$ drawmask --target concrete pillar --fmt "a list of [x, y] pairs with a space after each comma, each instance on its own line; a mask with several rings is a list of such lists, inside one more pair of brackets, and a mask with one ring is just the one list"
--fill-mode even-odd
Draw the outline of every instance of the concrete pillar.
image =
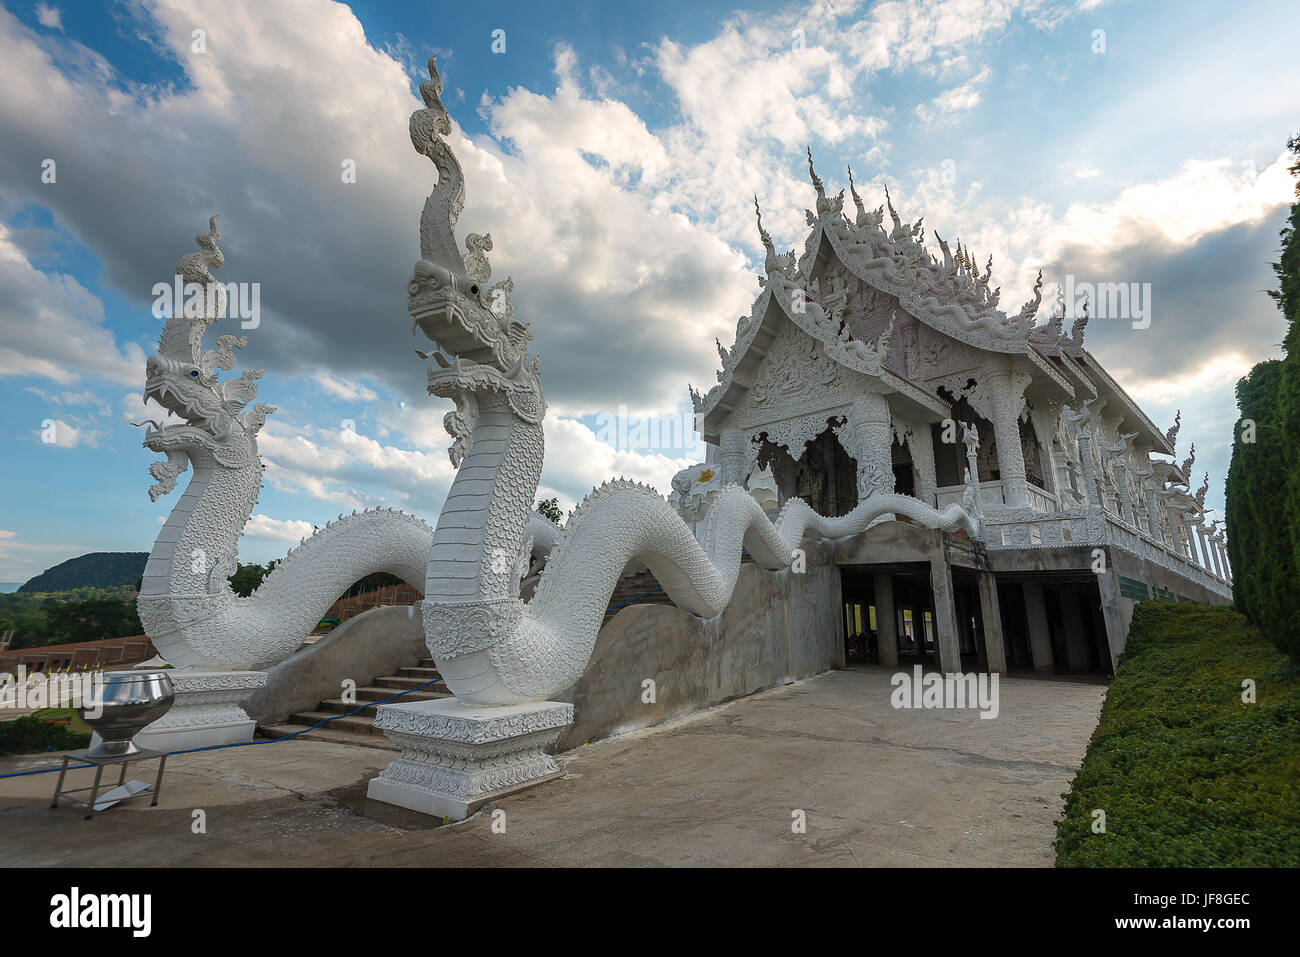
[[1208, 535], [1206, 530], [1202, 521], [1197, 523], [1197, 533], [1202, 559], [1202, 564], [1211, 575], [1216, 573], [1215, 563], [1211, 555], [1212, 550], [1208, 540]]
[[1183, 529], [1183, 516], [1179, 514], [1177, 508], [1173, 508], [1169, 513], [1170, 525], [1173, 525], [1174, 531], [1174, 550], [1184, 558], [1187, 558], [1187, 529]]
[[876, 610], [877, 634], [880, 664], [895, 668], [898, 664], [898, 640], [892, 575], [879, 573], [874, 575], [874, 602]]
[[1173, 493], [1167, 489], [1159, 489], [1157, 493], [1158, 513], [1157, 513], [1161, 531], [1160, 537], [1169, 551], [1177, 551], [1176, 536], [1168, 502]]
[[916, 497], [928, 505], [935, 506], [935, 490], [937, 485], [934, 455], [933, 435], [929, 423], [920, 422], [912, 425], [909, 443], [909, 450], [912, 457]]
[[930, 575], [934, 606], [934, 624], [940, 671], [946, 674], [962, 673], [958, 637], [956, 608], [950, 570], [945, 560], [935, 560], [930, 562]]
[[1028, 504], [1026, 472], [1020, 436], [1019, 417], [1022, 397], [1028, 378], [1009, 372], [995, 372], [987, 377], [987, 386], [991, 399], [990, 418], [994, 431], [999, 472], [1006, 504], [1015, 508], [1025, 508]]
[[1062, 617], [1066, 639], [1069, 668], [1072, 673], [1088, 673], [1090, 666], [1086, 633], [1083, 627], [1083, 610], [1080, 606], [1079, 597], [1074, 591], [1060, 591]]
[[1108, 562], [1104, 573], [1097, 575], [1103, 616], [1105, 622], [1110, 659], [1110, 669], [1113, 674], [1126, 642], [1128, 622], [1120, 603], [1121, 599], [1116, 572]]
[[1143, 482], [1143, 487], [1146, 494], [1147, 504], [1147, 522], [1149, 534], [1158, 541], [1164, 542], [1164, 532], [1159, 517], [1157, 496], [1154, 481], [1148, 479]]
[[992, 673], [1007, 674], [1004, 636], [995, 578], [991, 572], [980, 572], [977, 576], [982, 619], [984, 628], [984, 640], [988, 671]]
[[1211, 571], [1217, 577], [1221, 579], [1225, 578], [1223, 570], [1218, 543], [1211, 532], [1206, 538], [1209, 553], [1212, 565]]
[[892, 493], [894, 489], [894, 475], [892, 467], [892, 453], [893, 433], [888, 403], [883, 395], [872, 393], [862, 393], [855, 398], [850, 411], [848, 424], [838, 435], [849, 454], [856, 460], [859, 502], [876, 493]]
[[1222, 531], [1216, 534], [1215, 542], [1219, 545], [1219, 554], [1224, 570], [1224, 577], [1227, 582], [1231, 583], [1233, 579], [1232, 570], [1228, 558], [1226, 550], [1226, 542], [1222, 535]]
[[1136, 526], [1136, 520], [1132, 509], [1127, 478], [1127, 466], [1117, 457], [1114, 462], [1120, 518], [1126, 523]]
[[1026, 610], [1026, 616], [1034, 670], [1038, 672], [1050, 673], [1054, 672], [1054, 659], [1046, 609], [1041, 585], [1035, 582], [1026, 582], [1023, 587]]
[[1099, 485], [1095, 470], [1092, 449], [1092, 439], [1089, 433], [1082, 428], [1078, 431], [1077, 438], [1081, 465], [1084, 479], [1084, 493], [1088, 506], [1100, 509], [1104, 508]]
[[720, 473], [724, 483], [743, 484], [747, 477], [744, 467], [746, 438], [745, 433], [739, 429], [727, 429], [721, 433], [718, 460]]

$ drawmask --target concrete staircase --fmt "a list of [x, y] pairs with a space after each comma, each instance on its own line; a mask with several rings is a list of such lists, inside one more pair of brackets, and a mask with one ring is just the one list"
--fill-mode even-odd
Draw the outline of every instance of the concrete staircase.
[[[340, 697], [319, 701], [315, 709], [293, 713], [284, 723], [259, 727], [259, 736], [270, 738], [280, 738], [298, 732], [297, 738], [393, 751], [397, 750], [374, 725], [376, 705], [366, 703], [383, 701], [402, 692], [410, 692], [390, 703], [430, 700], [449, 697], [450, 693], [437, 670], [434, 660], [426, 657], [409, 667], [398, 668], [396, 674], [373, 678], [367, 686], [356, 688], [357, 703], [345, 703]], [[656, 578], [647, 570], [622, 577], [608, 603], [615, 610], [605, 612], [606, 623], [625, 604], [658, 603], [671, 604]], [[326, 724], [313, 728], [318, 722], [333, 718]]]
[[366, 702], [379, 702], [405, 692], [409, 692], [391, 703], [431, 700], [449, 697], [449, 692], [431, 658], [422, 658], [415, 666], [398, 668], [396, 674], [373, 678], [369, 684], [356, 690], [357, 703], [345, 703], [341, 697], [319, 701], [316, 709], [292, 714], [285, 723], [260, 727], [258, 733], [264, 737], [277, 738], [297, 732], [330, 718], [335, 718], [322, 726], [298, 735], [297, 739], [313, 740], [393, 751], [397, 750], [373, 724], [377, 705]]

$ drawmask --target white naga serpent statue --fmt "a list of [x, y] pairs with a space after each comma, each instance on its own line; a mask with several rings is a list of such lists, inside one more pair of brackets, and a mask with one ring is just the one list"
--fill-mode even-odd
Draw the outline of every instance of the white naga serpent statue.
[[258, 499], [263, 468], [257, 448], [257, 434], [274, 408], [261, 403], [244, 408], [256, 396], [261, 370], [245, 370], [240, 377], [217, 382], [218, 370], [230, 370], [246, 337], [220, 336], [214, 349], [202, 351], [203, 332], [224, 313], [225, 291], [208, 270], [223, 265], [215, 216], [207, 233], [196, 237], [201, 251], [181, 257], [175, 271], [187, 283], [198, 283], [207, 292], [201, 316], [187, 317], [178, 302], [161, 335], [156, 354], [148, 358], [144, 394], [184, 420], [163, 425], [150, 420], [143, 446], [167, 456], [149, 469], [156, 482], [149, 490], [152, 500], [173, 490], [178, 476], [191, 464], [194, 476], [157, 537], [147, 564], [138, 601], [141, 621], [160, 654], [175, 667], [202, 670], [251, 670], [271, 667], [298, 648], [332, 603], [362, 576], [382, 570], [420, 587], [432, 532], [424, 522], [410, 515], [386, 509], [355, 513], [318, 531], [286, 556], [250, 597], [238, 597], [227, 580], [236, 571], [236, 545]]
[[520, 600], [520, 582], [531, 547], [526, 537], [543, 461], [544, 400], [537, 359], [528, 359], [529, 330], [514, 318], [509, 279], [488, 289], [490, 236], [468, 235], [469, 254], [461, 255], [453, 231], [465, 199], [461, 167], [443, 138], [451, 133], [451, 121], [441, 102], [442, 84], [433, 58], [420, 92], [427, 107], [411, 115], [410, 132], [414, 148], [434, 162], [439, 180], [425, 204], [420, 224], [421, 256], [408, 287], [411, 324], [436, 344], [429, 372], [429, 392], [456, 402], [443, 422], [454, 441], [449, 454], [458, 470], [429, 547], [423, 614], [428, 647], [450, 689], [465, 703], [501, 705], [547, 700], [573, 684], [585, 670], [612, 593], [623, 570], [633, 561], [645, 562], [677, 606], [703, 619], [722, 613], [737, 583], [743, 549], [768, 570], [785, 569], [806, 533], [833, 539], [858, 533], [883, 514], [901, 513], [926, 526], [979, 534], [978, 520], [959, 504], [939, 511], [908, 495], [872, 494], [846, 516], [825, 519], [798, 498], [787, 501], [774, 525], [745, 489], [735, 484], [722, 489], [697, 537], [654, 489], [622, 480], [602, 485], [577, 508], [556, 540], [530, 602]]
[[[151, 466], [153, 500], [171, 491], [186, 466], [194, 467], [191, 481], [156, 539], [147, 564], [137, 605], [144, 628], [161, 655], [175, 667], [207, 671], [264, 669], [278, 663], [300, 647], [333, 602], [360, 578], [375, 572], [388, 572], [422, 590], [433, 531], [422, 520], [399, 511], [379, 508], [345, 516], [316, 532], [286, 556], [250, 597], [237, 597], [227, 580], [236, 569], [237, 542], [259, 497], [263, 469], [256, 436], [273, 408], [261, 403], [245, 408], [257, 393], [261, 370], [246, 370], [238, 377], [218, 382], [218, 371], [231, 369], [246, 337], [219, 336], [214, 349], [202, 350], [204, 331], [224, 313], [226, 291], [208, 270], [222, 266], [225, 259], [217, 244], [221, 237], [213, 216], [208, 233], [197, 236], [200, 251], [181, 257], [175, 273], [204, 292], [201, 315], [187, 317], [178, 302], [160, 337], [157, 352], [147, 360], [144, 396], [179, 416], [182, 422], [163, 424], [150, 420], [143, 446], [167, 457]], [[535, 551], [542, 557], [554, 539], [554, 525], [534, 515]]]

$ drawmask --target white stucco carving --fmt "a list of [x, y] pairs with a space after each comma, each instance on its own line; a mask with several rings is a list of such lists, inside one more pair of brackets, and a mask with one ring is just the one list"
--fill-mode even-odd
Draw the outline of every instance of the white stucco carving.
[[[528, 360], [529, 331], [515, 319], [502, 320], [488, 309], [487, 291], [468, 274], [452, 233], [464, 197], [460, 168], [444, 140], [451, 122], [440, 100], [441, 82], [432, 59], [429, 79], [420, 88], [427, 107], [413, 115], [410, 127], [415, 148], [435, 161], [439, 178], [421, 217], [421, 258], [409, 287], [412, 324], [441, 347], [430, 353], [429, 390], [458, 404], [447, 425], [455, 441], [458, 470], [431, 544], [425, 587], [424, 620], [429, 647], [450, 689], [465, 703], [501, 705], [541, 701], [566, 689], [585, 669], [610, 597], [622, 570], [632, 561], [644, 561], [679, 608], [708, 619], [725, 609], [739, 574], [742, 548], [768, 570], [785, 569], [806, 533], [832, 538], [856, 533], [882, 514], [901, 513], [924, 525], [979, 533], [978, 522], [958, 505], [939, 511], [907, 496], [876, 494], [842, 518], [824, 519], [799, 499], [788, 500], [774, 524], [743, 487], [745, 434], [737, 428], [724, 432], [718, 462], [727, 485], [714, 497], [697, 537], [668, 503], [650, 488], [622, 480], [604, 484], [581, 503], [564, 526], [529, 603], [519, 599], [518, 580], [498, 557], [518, 555], [543, 461], [542, 419], [545, 409], [537, 359]], [[793, 263], [770, 250], [766, 290], [789, 312]], [[724, 380], [731, 375], [732, 352], [723, 350]], [[830, 319], [818, 308], [807, 322], [826, 325]], [[798, 374], [820, 375], [815, 361]]]
[[186, 317], [181, 310], [166, 322], [156, 352], [147, 362], [145, 395], [179, 417], [180, 422], [149, 422], [143, 446], [167, 457], [149, 469], [157, 482], [150, 489], [151, 499], [170, 492], [186, 467], [194, 469], [191, 481], [157, 537], [147, 564], [138, 603], [142, 624], [162, 656], [176, 668], [222, 671], [259, 670], [280, 661], [300, 646], [332, 602], [360, 577], [384, 570], [422, 587], [424, 557], [433, 532], [416, 517], [385, 509], [352, 515], [322, 529], [288, 554], [251, 597], [236, 597], [227, 580], [236, 569], [237, 541], [260, 494], [262, 467], [256, 437], [272, 407], [259, 403], [248, 409], [262, 371], [246, 370], [239, 377], [218, 382], [218, 372], [234, 367], [234, 350], [244, 347], [245, 337], [220, 336], [214, 349], [202, 350], [203, 331], [220, 315], [224, 290], [209, 271], [225, 262], [217, 243], [221, 237], [213, 216], [207, 233], [198, 236], [199, 252], [186, 255], [177, 263], [177, 275], [213, 291], [202, 316]]
[[[246, 337], [219, 336], [213, 349], [203, 350], [203, 333], [220, 315], [225, 291], [209, 271], [224, 264], [215, 216], [197, 240], [200, 250], [180, 258], [175, 271], [185, 281], [211, 290], [202, 315], [169, 317], [160, 337], [157, 352], [147, 360], [145, 394], [179, 419], [149, 422], [143, 446], [167, 457], [149, 468], [155, 482], [149, 491], [152, 500], [173, 490], [178, 476], [192, 466], [192, 479], [156, 539], [147, 563], [137, 604], [143, 627], [162, 656], [176, 668], [204, 671], [243, 671], [269, 668], [299, 648], [332, 603], [361, 577], [386, 571], [422, 590], [433, 529], [415, 516], [385, 508], [366, 510], [331, 522], [290, 551], [250, 597], [238, 597], [227, 582], [237, 567], [237, 542], [259, 496], [263, 469], [256, 437], [273, 408], [261, 403], [247, 407], [257, 394], [261, 370], [246, 370], [237, 377], [218, 382], [218, 372], [234, 368], [236, 350], [245, 347]], [[532, 514], [527, 525], [535, 533], [530, 551], [543, 557], [554, 540], [554, 525]]]

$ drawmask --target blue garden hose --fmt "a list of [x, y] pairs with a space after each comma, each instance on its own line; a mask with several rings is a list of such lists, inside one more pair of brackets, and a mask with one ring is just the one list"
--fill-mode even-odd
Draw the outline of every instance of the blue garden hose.
[[662, 585], [633, 597], [625, 601], [607, 608], [606, 613], [607, 614], [639, 600], [658, 591], [662, 591]]

